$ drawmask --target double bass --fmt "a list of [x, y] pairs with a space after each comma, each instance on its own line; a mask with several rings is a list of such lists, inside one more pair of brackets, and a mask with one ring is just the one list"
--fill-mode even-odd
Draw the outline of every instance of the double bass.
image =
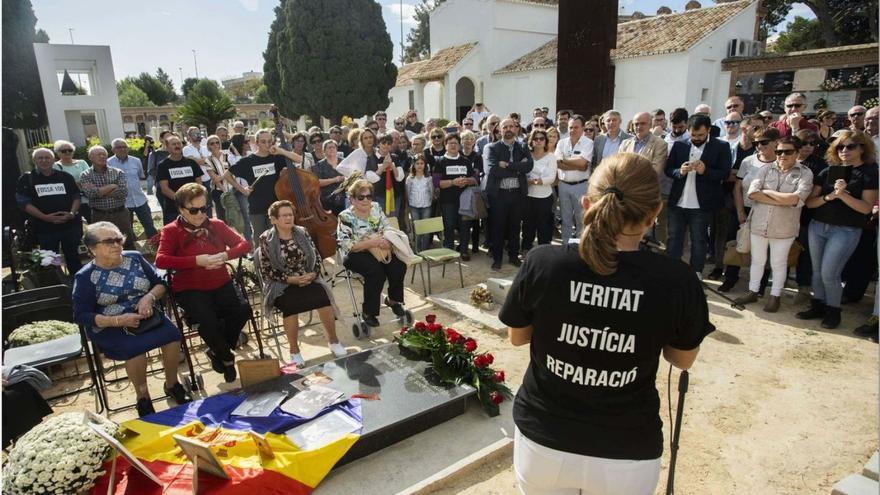
[[[296, 167], [286, 156], [287, 167], [279, 176], [274, 188], [277, 198], [291, 201], [296, 206], [295, 223], [305, 228], [311, 236], [322, 259], [332, 257], [336, 252], [336, 243], [335, 234], [337, 226], [337, 218], [330, 212], [325, 210], [321, 204], [319, 180], [313, 173]], [[270, 108], [275, 126], [276, 133], [280, 140], [280, 146], [284, 149], [290, 151], [292, 147], [285, 137], [278, 109], [274, 105]]]

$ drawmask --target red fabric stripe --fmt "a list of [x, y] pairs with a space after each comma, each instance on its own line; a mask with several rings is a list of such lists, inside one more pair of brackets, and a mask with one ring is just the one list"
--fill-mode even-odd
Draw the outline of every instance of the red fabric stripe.
[[[248, 495], [309, 495], [314, 488], [272, 470], [235, 468], [227, 465], [226, 469], [230, 476], [229, 481], [203, 473], [199, 475], [199, 494]], [[114, 494], [119, 495], [192, 495], [192, 464], [175, 464], [162, 461], [141, 461], [161, 480], [167, 488], [159, 487], [120, 456], [117, 461], [116, 472], [116, 486]], [[106, 495], [109, 479], [110, 461], [103, 464], [107, 473], [97, 480], [97, 485], [90, 491], [94, 495]]]

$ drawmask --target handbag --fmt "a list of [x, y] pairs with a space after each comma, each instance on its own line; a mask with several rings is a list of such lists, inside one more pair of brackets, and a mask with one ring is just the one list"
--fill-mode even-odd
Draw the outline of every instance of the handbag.
[[[729, 241], [726, 246], [723, 261], [725, 265], [748, 267], [751, 265], [751, 257], [750, 253], [742, 253], [738, 251], [737, 241]], [[801, 243], [796, 238], [790, 248], [787, 258], [787, 266], [792, 267], [797, 265], [800, 255], [804, 249]]]
[[124, 331], [132, 335], [140, 335], [159, 327], [163, 323], [162, 309], [155, 305], [154, 304], [152, 314], [147, 319], [142, 319], [139, 325], [133, 328], [123, 327]]
[[750, 211], [749, 215], [744, 223], [740, 225], [736, 235], [736, 251], [742, 254], [746, 254], [750, 252], [750, 227], [752, 212]]
[[[391, 249], [386, 249], [379, 247], [372, 247], [368, 250], [380, 263], [387, 264], [391, 262]], [[370, 236], [371, 239], [376, 236]]]

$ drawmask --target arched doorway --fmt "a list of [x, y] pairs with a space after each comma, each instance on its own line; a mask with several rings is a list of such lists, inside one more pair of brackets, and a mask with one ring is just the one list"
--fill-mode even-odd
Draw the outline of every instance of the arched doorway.
[[475, 92], [475, 86], [472, 80], [467, 77], [463, 77], [458, 80], [455, 87], [456, 95], [456, 118], [459, 123], [462, 121], [474, 104]]

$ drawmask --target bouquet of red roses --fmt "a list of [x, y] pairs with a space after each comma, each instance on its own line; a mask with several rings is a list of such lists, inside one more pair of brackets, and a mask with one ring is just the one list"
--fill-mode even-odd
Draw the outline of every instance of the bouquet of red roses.
[[476, 353], [479, 344], [472, 338], [466, 337], [451, 328], [445, 328], [436, 321], [436, 315], [427, 315], [425, 321], [415, 322], [411, 327], [403, 327], [396, 339], [401, 347], [413, 351], [432, 362], [431, 370], [437, 375], [442, 382], [457, 385], [464, 383], [471, 385], [477, 390], [478, 397], [486, 412], [491, 416], [499, 415], [499, 404], [513, 396], [510, 390], [504, 383], [505, 375], [503, 370], [496, 370], [491, 367], [495, 357], [490, 353]]

